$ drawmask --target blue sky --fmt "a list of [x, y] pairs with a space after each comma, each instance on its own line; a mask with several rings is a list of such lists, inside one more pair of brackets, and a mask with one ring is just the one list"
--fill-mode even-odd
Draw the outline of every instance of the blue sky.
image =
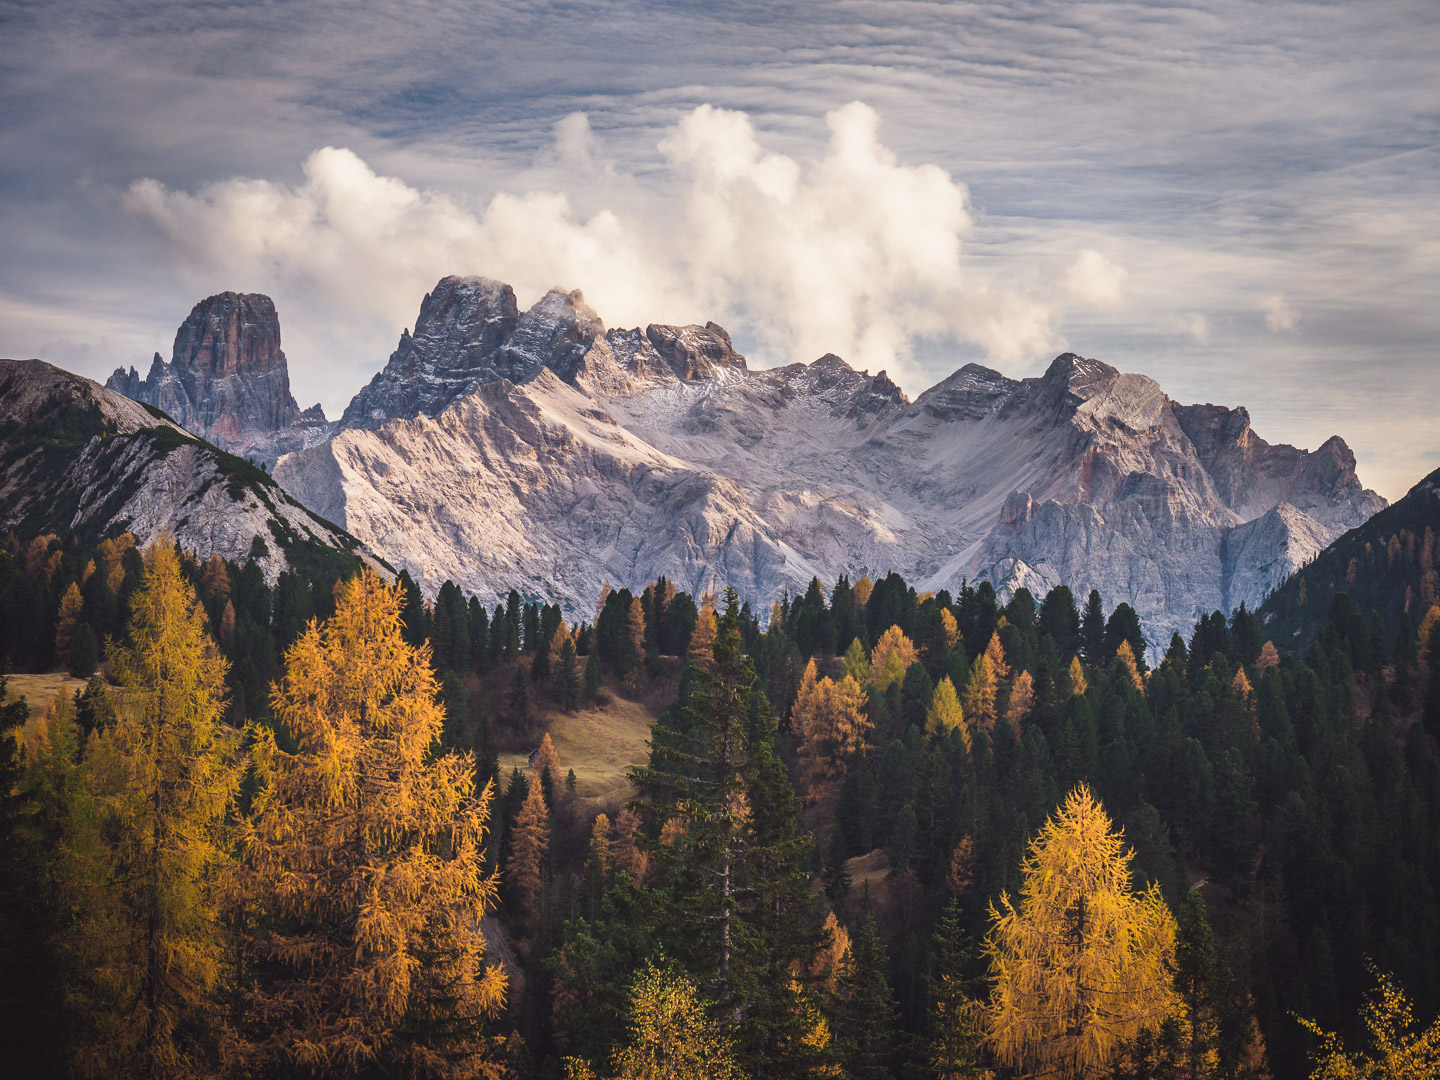
[[429, 284], [446, 272], [510, 279], [527, 302], [551, 286], [580, 287], [609, 324], [719, 320], [758, 366], [838, 352], [860, 367], [885, 367], [912, 395], [972, 359], [1027, 376], [1065, 348], [1155, 377], [1175, 399], [1247, 405], [1262, 437], [1312, 447], [1337, 432], [1357, 451], [1363, 479], [1392, 499], [1440, 461], [1440, 6], [1428, 3], [851, 3], [133, 3], [0, 4], [0, 236], [0, 354], [41, 357], [96, 377], [163, 352], [193, 301], [220, 289], [265, 291], [276, 299], [297, 398], [335, 413], [387, 356]]

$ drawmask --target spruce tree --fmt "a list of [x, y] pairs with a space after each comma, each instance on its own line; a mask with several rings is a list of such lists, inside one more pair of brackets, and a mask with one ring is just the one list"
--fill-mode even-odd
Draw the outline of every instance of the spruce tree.
[[584, 671], [584, 697], [587, 703], [595, 703], [601, 687], [601, 672], [598, 654], [592, 650], [586, 660]]
[[928, 1062], [938, 1080], [988, 1080], [993, 1075], [984, 1064], [983, 1044], [987, 1035], [985, 1008], [980, 998], [981, 980], [974, 978], [970, 970], [976, 959], [978, 951], [961, 924], [959, 904], [953, 897], [947, 904], [937, 925], [932, 944], [932, 969], [927, 983], [932, 1004], [931, 1029], [928, 1047]]
[[1100, 665], [1106, 657], [1105, 648], [1105, 637], [1106, 623], [1101, 596], [1097, 589], [1092, 589], [1088, 596], [1080, 626], [1080, 647], [1082, 656], [1086, 664], [1095, 667]]
[[732, 983], [739, 876], [747, 813], [744, 769], [748, 758], [748, 725], [756, 696], [754, 666], [741, 648], [738, 596], [729, 588], [712, 653], [714, 670], [691, 667], [689, 700], [684, 712], [685, 731], [656, 724], [652, 730], [652, 763], [634, 774], [638, 786], [651, 796], [653, 811], [675, 836], [674, 843], [657, 847], [654, 852], [671, 870], [670, 916], [679, 948], [687, 954], [691, 970], [702, 975], [723, 1005], [733, 1013], [738, 1004]]
[[888, 977], [888, 962], [867, 892], [859, 928], [851, 937], [851, 952], [842, 969], [837, 988], [837, 1038], [846, 1075], [851, 1080], [889, 1080], [894, 1052], [895, 1026], [898, 1011]]
[[581, 689], [581, 678], [573, 642], [567, 634], [562, 644], [558, 666], [556, 691], [562, 708], [568, 712], [573, 712], [579, 705]]

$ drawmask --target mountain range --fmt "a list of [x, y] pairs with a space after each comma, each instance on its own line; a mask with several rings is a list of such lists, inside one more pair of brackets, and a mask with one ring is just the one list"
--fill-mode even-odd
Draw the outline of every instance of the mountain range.
[[1000, 591], [1099, 588], [1107, 603], [1130, 602], [1155, 635], [1189, 629], [1199, 613], [1257, 604], [1291, 573], [1386, 505], [1357, 479], [1352, 451], [1336, 436], [1312, 452], [1268, 443], [1253, 432], [1245, 409], [1175, 403], [1154, 381], [1075, 354], [1060, 355], [1040, 377], [1017, 380], [969, 363], [911, 401], [884, 373], [859, 372], [834, 355], [775, 369], [752, 370], [717, 324], [608, 329], [579, 293], [554, 290], [523, 311], [509, 285], [481, 278], [446, 277], [436, 285], [386, 364], [333, 423], [294, 404], [273, 303], [263, 296], [228, 293], [200, 302], [180, 329], [169, 365], [156, 358], [148, 378], [118, 370], [108, 385], [163, 409], [189, 429], [268, 465], [289, 495], [434, 591], [448, 578], [489, 602], [508, 588], [560, 603], [571, 617], [588, 618], [603, 584], [638, 586], [662, 574], [697, 594], [729, 583], [761, 610], [811, 581], [899, 572], [929, 590], [988, 580]]

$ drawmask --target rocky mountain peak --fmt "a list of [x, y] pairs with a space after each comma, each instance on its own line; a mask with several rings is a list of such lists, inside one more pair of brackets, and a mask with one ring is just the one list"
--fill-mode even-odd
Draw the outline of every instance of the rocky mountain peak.
[[1019, 384], [994, 370], [975, 363], [969, 363], [921, 394], [916, 401], [916, 406], [939, 418], [978, 420], [992, 412], [1009, 399]]
[[305, 422], [290, 390], [287, 360], [281, 348], [279, 319], [272, 299], [262, 294], [223, 292], [199, 301], [177, 331], [169, 364], [156, 353], [146, 379], [140, 379], [135, 369], [117, 369], [106, 383], [108, 388], [160, 408], [189, 431], [237, 453], [272, 457], [271, 444], [297, 425], [317, 422], [313, 416]]
[[677, 326], [649, 324], [644, 335], [660, 356], [666, 360], [672, 373], [684, 382], [713, 377], [720, 369], [747, 370], [745, 358], [734, 351], [730, 336], [724, 329], [714, 322], [708, 322], [702, 327], [697, 325]]
[[596, 338], [604, 335], [605, 328], [598, 315], [585, 302], [580, 290], [567, 291], [553, 289], [518, 319], [511, 335], [495, 352], [490, 364], [496, 376], [519, 384], [532, 378], [543, 368], [550, 368], [566, 381], [573, 381]]
[[495, 351], [513, 335], [520, 316], [512, 287], [481, 277], [446, 276], [424, 297], [412, 332], [404, 330], [385, 367], [352, 400], [342, 416], [339, 426], [374, 428], [392, 418], [438, 414], [446, 405], [494, 376], [490, 367]]

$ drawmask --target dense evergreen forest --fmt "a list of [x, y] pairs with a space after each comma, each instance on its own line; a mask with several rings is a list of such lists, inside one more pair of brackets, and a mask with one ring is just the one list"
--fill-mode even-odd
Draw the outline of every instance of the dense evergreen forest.
[[[0, 691], [0, 904], [0, 1007], [9, 1055], [34, 1076], [1196, 1077], [1432, 1076], [1440, 1057], [1440, 662], [1431, 657], [1440, 608], [1331, 594], [1303, 652], [1278, 649], [1254, 613], [1202, 617], [1189, 640], [1150, 643], [1133, 609], [1062, 588], [1001, 603], [989, 586], [922, 595], [898, 576], [812, 586], [760, 616], [733, 593], [693, 598], [665, 581], [601, 596], [593, 620], [569, 627], [557, 608], [513, 592], [491, 608], [447, 583], [431, 603], [404, 573], [393, 588], [354, 565], [266, 582], [256, 565], [197, 560], [171, 547], [46, 536], [0, 544], [0, 654], [19, 673], [65, 668], [88, 684], [36, 716]], [[558, 758], [546, 724], [618, 700], [651, 702], [656, 718], [628, 800], [606, 807], [577, 795], [575, 763]], [[529, 767], [500, 768], [502, 754], [531, 751]]]
[[1418, 482], [1404, 497], [1338, 539], [1272, 593], [1258, 610], [1276, 643], [1303, 648], [1327, 623], [1327, 611], [1337, 595], [1346, 594], [1363, 613], [1389, 630], [1403, 629], [1411, 634], [1423, 613], [1440, 600], [1440, 543], [1436, 534], [1440, 524], [1440, 469]]

